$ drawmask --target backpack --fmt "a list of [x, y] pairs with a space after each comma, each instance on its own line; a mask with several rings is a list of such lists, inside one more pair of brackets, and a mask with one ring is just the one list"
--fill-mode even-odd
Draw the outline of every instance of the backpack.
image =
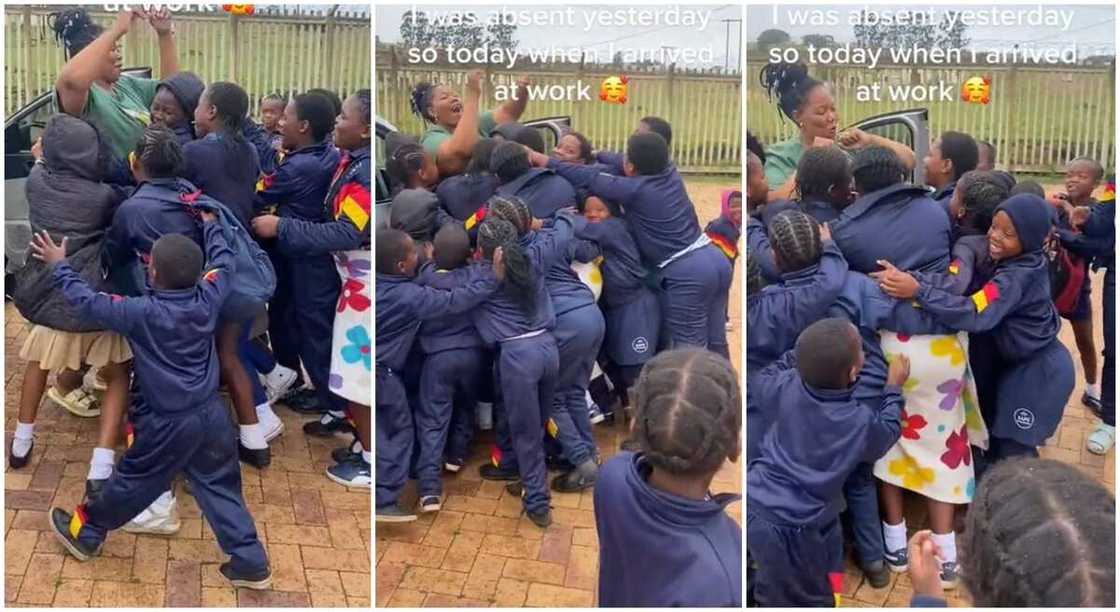
[[232, 281], [230, 291], [221, 308], [220, 317], [223, 321], [239, 322], [252, 318], [264, 309], [276, 289], [276, 275], [270, 259], [237, 218], [225, 205], [195, 188], [194, 192], [180, 192], [177, 197], [167, 194], [157, 196], [165, 201], [178, 203], [192, 216], [197, 217], [198, 211], [205, 211], [216, 215], [226, 241], [234, 256]]
[[1061, 244], [1057, 231], [1052, 231], [1044, 245], [1044, 253], [1047, 261], [1052, 299], [1059, 314], [1065, 316], [1072, 314], [1078, 305], [1086, 274], [1086, 266], [1082, 258], [1073, 254]]

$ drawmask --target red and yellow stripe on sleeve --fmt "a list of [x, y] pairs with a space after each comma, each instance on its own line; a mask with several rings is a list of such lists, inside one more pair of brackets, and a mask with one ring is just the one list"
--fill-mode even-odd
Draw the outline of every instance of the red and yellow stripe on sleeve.
[[977, 313], [981, 313], [992, 303], [999, 299], [999, 287], [992, 281], [990, 281], [978, 291], [971, 296], [971, 298], [975, 306]]
[[69, 526], [69, 532], [72, 538], [77, 539], [82, 527], [88, 522], [84, 504], [77, 506], [72, 516]]
[[960, 263], [959, 259], [954, 259], [950, 264], [948, 270], [949, 274], [958, 275], [960, 271]]
[[359, 231], [364, 231], [370, 219], [370, 193], [365, 187], [356, 182], [350, 182], [342, 187], [335, 199], [334, 209], [336, 219], [345, 216], [357, 227]]
[[464, 227], [468, 232], [484, 220], [487, 213], [487, 209], [485, 205], [478, 209], [469, 217], [464, 221]]
[[262, 174], [258, 180], [256, 184], [256, 192], [259, 193], [266, 190], [271, 187], [274, 181], [274, 174]]
[[714, 244], [730, 259], [734, 259], [737, 255], [737, 246], [721, 234], [714, 232], [707, 232], [707, 235], [713, 244]]

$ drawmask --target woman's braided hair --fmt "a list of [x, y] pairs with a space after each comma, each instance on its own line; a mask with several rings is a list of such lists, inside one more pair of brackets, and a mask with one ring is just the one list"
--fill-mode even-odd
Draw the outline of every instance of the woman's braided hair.
[[778, 214], [770, 223], [768, 231], [777, 266], [784, 273], [796, 272], [817, 264], [820, 260], [821, 250], [820, 228], [813, 218], [798, 210], [785, 210]]
[[738, 378], [729, 361], [716, 353], [701, 349], [677, 349], [659, 353], [644, 366], [634, 389], [635, 414], [634, 430], [636, 438], [647, 460], [655, 467], [677, 475], [701, 476], [714, 474], [724, 461], [736, 453], [741, 423], [741, 399]]
[[522, 198], [511, 195], [494, 194], [487, 202], [487, 215], [509, 222], [517, 231], [518, 238], [525, 235], [531, 228], [533, 218], [529, 207]]
[[812, 90], [824, 83], [809, 76], [807, 67], [803, 64], [779, 63], [769, 63], [760, 70], [759, 81], [766, 92], [769, 100], [777, 99], [777, 104], [780, 112], [790, 119], [794, 120], [793, 114], [803, 106]]
[[976, 607], [1008, 606], [1015, 607], [1063, 606], [1115, 608], [1115, 500], [1107, 490], [1078, 469], [1054, 460], [1030, 458], [1002, 460], [986, 474], [977, 491], [969, 513], [967, 530], [963, 534], [961, 561], [964, 581]]
[[47, 23], [55, 35], [56, 40], [62, 45], [65, 59], [69, 60], [100, 36], [103, 31], [103, 27], [94, 22], [85, 8], [73, 8], [59, 11], [48, 15]]
[[429, 82], [421, 82], [414, 86], [410, 94], [410, 108], [413, 113], [427, 123], [435, 123], [435, 119], [429, 112], [433, 94], [438, 86], [438, 84]]
[[536, 275], [528, 258], [519, 243], [519, 232], [509, 221], [489, 214], [479, 226], [477, 241], [484, 257], [492, 259], [495, 249], [502, 247], [505, 276], [502, 286], [508, 295], [520, 305], [525, 313], [530, 315], [536, 312], [537, 296]]

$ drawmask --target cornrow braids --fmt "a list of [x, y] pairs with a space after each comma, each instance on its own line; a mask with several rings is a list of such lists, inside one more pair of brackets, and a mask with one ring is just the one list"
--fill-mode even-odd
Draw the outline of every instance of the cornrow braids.
[[741, 425], [741, 399], [738, 378], [728, 360], [717, 354], [703, 349], [676, 349], [659, 353], [643, 367], [633, 392], [636, 411], [634, 426], [635, 437], [646, 458], [654, 467], [675, 475], [708, 476], [718, 470], [724, 461], [735, 454]]
[[413, 113], [427, 123], [435, 123], [435, 118], [429, 113], [429, 109], [433, 96], [438, 84], [429, 82], [421, 82], [414, 86], [410, 94], [410, 108]]
[[511, 182], [530, 170], [531, 166], [527, 152], [523, 146], [516, 142], [509, 141], [499, 143], [491, 152], [489, 171], [496, 175], [503, 184]]
[[748, 252], [746, 256], [745, 270], [747, 286], [747, 293], [748, 297], [756, 294], [760, 292], [764, 285], [761, 273], [761, 269], [757, 261], [753, 256], [753, 253]]
[[830, 198], [830, 191], [835, 185], [843, 183], [847, 187], [852, 175], [852, 165], [850, 156], [837, 145], [825, 147], [814, 147], [805, 151], [798, 165], [796, 176], [796, 199], [802, 201], [808, 198], [822, 199], [826, 200]]
[[387, 154], [386, 165], [386, 171], [396, 184], [407, 187], [412, 177], [420, 171], [423, 166], [425, 151], [421, 145], [408, 137], [390, 135], [386, 143]]
[[516, 196], [495, 194], [487, 201], [487, 215], [509, 222], [517, 231], [518, 237], [525, 235], [531, 227], [533, 217], [530, 209], [524, 200]]
[[776, 97], [779, 112], [793, 121], [793, 114], [804, 105], [811, 91], [824, 83], [809, 76], [807, 67], [803, 64], [771, 63], [763, 67], [760, 72], [759, 79], [761, 86], [765, 89], [768, 99], [773, 101]]
[[367, 88], [358, 90], [351, 95], [358, 101], [362, 119], [366, 125], [371, 125], [371, 120], [372, 116], [371, 111], [371, 90]]
[[182, 148], [175, 134], [167, 128], [160, 125], [151, 125], [144, 130], [134, 149], [134, 153], [149, 178], [171, 178], [179, 176], [183, 165], [183, 153]]
[[821, 254], [820, 228], [813, 218], [798, 210], [786, 210], [778, 214], [770, 223], [768, 230], [777, 265], [783, 273], [796, 272], [817, 264], [820, 260]]
[[853, 174], [857, 190], [861, 193], [867, 193], [897, 184], [902, 182], [905, 171], [903, 166], [897, 155], [891, 149], [875, 145], [856, 150], [853, 154]]
[[1011, 195], [1004, 180], [994, 172], [980, 171], [969, 171], [958, 181], [957, 189], [961, 191], [961, 200], [966, 216], [966, 221], [969, 226], [985, 233], [990, 227], [996, 208]]
[[537, 306], [536, 275], [530, 261], [520, 245], [518, 231], [512, 224], [503, 219], [488, 215], [479, 227], [477, 241], [484, 257], [491, 260], [495, 249], [502, 247], [505, 276], [502, 286], [507, 294], [522, 307], [523, 311], [530, 315], [536, 311]]
[[1027, 458], [1001, 461], [984, 476], [973, 500], [962, 542], [961, 557], [963, 579], [976, 607], [1115, 607], [1115, 500], [1109, 492], [1078, 469], [1054, 460]]
[[765, 150], [760, 141], [748, 129], [746, 136], [747, 147], [748, 151], [755, 154], [763, 165], [765, 164], [766, 156]]

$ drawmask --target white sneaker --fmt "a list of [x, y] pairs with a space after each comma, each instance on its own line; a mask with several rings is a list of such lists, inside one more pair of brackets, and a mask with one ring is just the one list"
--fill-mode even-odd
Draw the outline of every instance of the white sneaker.
[[297, 378], [297, 372], [294, 370], [281, 365], [277, 364], [273, 371], [262, 376], [262, 383], [265, 388], [267, 399], [271, 402], [278, 400], [288, 392]]
[[271, 419], [261, 421], [261, 425], [263, 426], [265, 442], [269, 442], [278, 437], [283, 433], [285, 427], [283, 422], [279, 418], [275, 418], [275, 420]]
[[163, 535], [169, 535], [177, 533], [181, 527], [181, 523], [175, 499], [169, 492], [165, 492], [148, 507], [122, 527], [126, 532]]

